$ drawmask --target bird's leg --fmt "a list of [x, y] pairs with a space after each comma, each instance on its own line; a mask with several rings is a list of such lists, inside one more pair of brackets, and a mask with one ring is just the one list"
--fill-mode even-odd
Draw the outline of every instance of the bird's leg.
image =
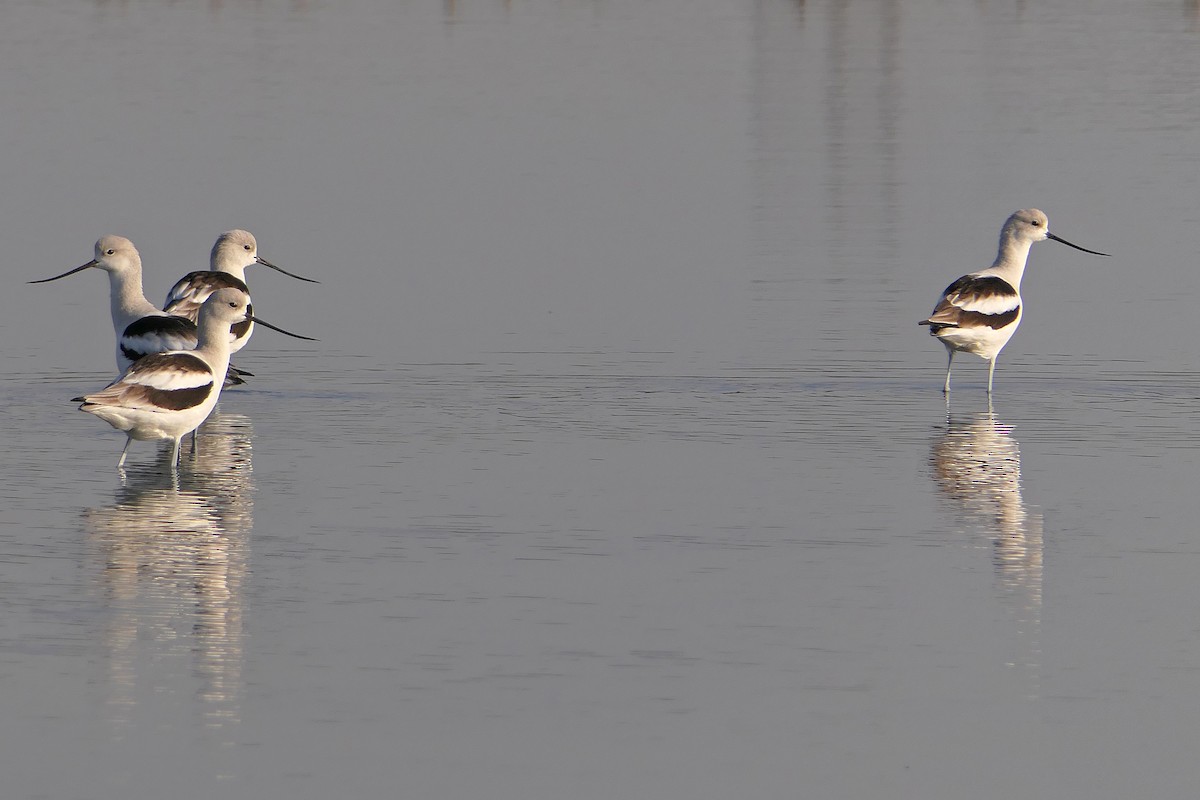
[[132, 436], [127, 436], [127, 440], [118, 460], [117, 467], [122, 468], [126, 460], [127, 452], [129, 447], [133, 440]]

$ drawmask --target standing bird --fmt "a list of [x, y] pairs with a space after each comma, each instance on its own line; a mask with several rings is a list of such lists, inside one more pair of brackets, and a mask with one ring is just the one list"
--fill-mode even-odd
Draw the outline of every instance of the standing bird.
[[[255, 237], [246, 230], [235, 229], [224, 233], [216, 240], [210, 255], [210, 271], [192, 271], [179, 280], [169, 291], [162, 310], [166, 313], [186, 318], [195, 322], [200, 308], [209, 295], [219, 289], [229, 287], [249, 293], [245, 278], [245, 269], [255, 264], [260, 264], [302, 281], [320, 283], [317, 281], [293, 274], [259, 256]], [[234, 325], [232, 330], [233, 340], [232, 353], [236, 353], [246, 345], [253, 331], [253, 305], [250, 306], [250, 318]]]
[[[226, 288], [214, 292], [203, 305], [199, 316], [198, 337], [195, 348], [147, 355], [135, 361], [118, 380], [97, 392], [72, 400], [81, 403], [80, 410], [93, 414], [126, 433], [128, 438], [117, 465], [123, 467], [130, 443], [134, 440], [170, 439], [173, 443], [171, 457], [172, 471], [178, 467], [181, 437], [197, 428], [209, 415], [217, 404], [229, 362], [231, 345], [230, 332], [232, 325], [249, 319], [249, 296], [237, 289]], [[255, 320], [266, 327], [275, 328], [262, 320]]]
[[139, 253], [130, 240], [120, 236], [108, 235], [101, 238], [95, 243], [93, 260], [58, 276], [29, 283], [41, 283], [53, 281], [90, 268], [101, 269], [109, 274], [111, 315], [116, 336], [116, 361], [119, 372], [124, 372], [137, 360], [147, 355], [172, 350], [186, 350], [196, 347], [197, 333], [195, 322], [159, 310], [145, 298], [142, 288], [142, 263]]
[[1047, 215], [1036, 209], [1024, 209], [1012, 214], [1002, 228], [997, 255], [992, 267], [965, 275], [946, 288], [930, 316], [918, 324], [930, 326], [930, 334], [938, 338], [948, 351], [948, 364], [943, 392], [949, 394], [953, 356], [959, 351], [975, 354], [989, 362], [987, 392], [991, 394], [996, 359], [1019, 325], [1023, 313], [1020, 285], [1032, 243], [1050, 239], [1087, 253], [1104, 256], [1110, 255], [1078, 246], [1049, 232]]

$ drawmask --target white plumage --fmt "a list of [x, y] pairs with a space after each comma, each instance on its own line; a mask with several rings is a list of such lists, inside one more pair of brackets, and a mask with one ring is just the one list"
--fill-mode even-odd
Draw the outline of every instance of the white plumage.
[[117, 466], [124, 464], [130, 443], [134, 440], [170, 439], [173, 443], [171, 461], [173, 470], [178, 463], [181, 438], [198, 427], [209, 415], [218, 402], [230, 354], [229, 332], [232, 324], [248, 318], [249, 297], [235, 289], [223, 289], [211, 295], [202, 308], [196, 349], [148, 355], [133, 363], [120, 378], [101, 390], [74, 400], [82, 403], [80, 409], [97, 416], [128, 435]]
[[[130, 240], [120, 236], [108, 235], [102, 237], [95, 243], [93, 260], [60, 275], [30, 283], [50, 282], [95, 267], [108, 273], [110, 284], [110, 310], [116, 338], [116, 360], [118, 371], [123, 373], [136, 361], [148, 355], [173, 350], [188, 350], [197, 347], [197, 330], [194, 321], [160, 311], [144, 297], [142, 286], [142, 264], [140, 255]], [[230, 383], [241, 383], [234, 370], [230, 372]]]
[[949, 393], [951, 370], [954, 354], [961, 351], [975, 354], [988, 361], [988, 394], [992, 392], [993, 376], [997, 357], [1019, 326], [1023, 313], [1020, 286], [1032, 243], [1051, 239], [1087, 253], [1105, 255], [1073, 244], [1049, 232], [1047, 216], [1037, 208], [1016, 211], [1007, 220], [1001, 232], [998, 252], [992, 267], [963, 276], [946, 288], [930, 316], [918, 324], [930, 326], [930, 333], [941, 341], [948, 351], [948, 364], [943, 392]]
[[[189, 272], [170, 289], [163, 307], [164, 312], [183, 317], [195, 322], [200, 308], [209, 295], [222, 288], [235, 288], [250, 294], [245, 277], [245, 269], [255, 264], [260, 264], [302, 281], [318, 283], [317, 281], [292, 274], [259, 256], [256, 238], [246, 230], [235, 229], [224, 233], [217, 239], [210, 254], [210, 270]], [[244, 347], [253, 332], [253, 320], [248, 320], [234, 325], [232, 329], [233, 343], [232, 352], [236, 353]], [[253, 305], [249, 311], [253, 317]]]

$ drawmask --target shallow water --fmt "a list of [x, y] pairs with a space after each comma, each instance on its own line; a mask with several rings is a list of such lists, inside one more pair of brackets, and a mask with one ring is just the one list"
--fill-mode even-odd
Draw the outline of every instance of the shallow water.
[[[0, 739], [6, 798], [644, 797], [1183, 797], [1200, 778], [1190, 746], [1200, 728], [1194, 488], [1200, 475], [1200, 361], [1190, 329], [1200, 281], [1192, 267], [1200, 18], [1193, 4], [745, 2], [156, 3], [18, 4], [0, 37], [7, 293], [0, 294], [0, 397], [7, 423], [0, 463]], [[135, 442], [124, 474], [113, 468], [124, 438], [67, 401], [113, 377], [104, 276], [90, 271], [47, 286], [22, 285], [84, 263], [101, 233], [128, 235], [142, 251], [150, 299], [204, 260], [217, 234], [234, 226], [255, 232], [262, 256], [321, 285], [250, 270], [256, 310], [268, 321], [321, 340], [310, 346], [261, 330], [235, 361], [257, 377], [227, 395], [172, 478], [162, 448]], [[1054, 232], [1112, 259], [1038, 243], [1025, 280], [1026, 318], [1000, 360], [990, 407], [983, 361], [959, 357], [950, 404], [940, 395], [945, 353], [917, 324], [953, 277], [989, 264], [1004, 217], [1029, 205], [1048, 211]]]

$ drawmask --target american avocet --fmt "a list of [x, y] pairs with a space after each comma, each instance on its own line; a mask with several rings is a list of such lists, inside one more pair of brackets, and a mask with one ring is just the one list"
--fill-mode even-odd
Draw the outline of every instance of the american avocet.
[[949, 393], [951, 368], [955, 353], [961, 351], [975, 354], [989, 362], [987, 392], [991, 393], [996, 359], [1019, 325], [1023, 312], [1020, 284], [1032, 244], [1049, 238], [1084, 252], [1105, 256], [1109, 255], [1078, 246], [1049, 232], [1047, 216], [1037, 208], [1016, 211], [1007, 220], [1001, 232], [998, 253], [992, 267], [965, 275], [946, 288], [931, 315], [918, 324], [930, 326], [930, 333], [941, 341], [949, 353], [944, 392]]
[[[223, 382], [220, 378], [227, 372], [231, 347], [230, 330], [232, 325], [249, 318], [249, 297], [238, 289], [226, 288], [213, 293], [203, 305], [199, 316], [198, 337], [195, 349], [183, 350], [146, 355], [134, 362], [120, 378], [102, 390], [72, 400], [83, 403], [79, 409], [95, 415], [128, 435], [117, 466], [122, 467], [132, 440], [170, 439], [173, 443], [171, 458], [172, 470], [178, 465], [181, 438], [198, 427], [209, 415], [218, 402]], [[275, 328], [262, 320], [254, 320], [267, 327]]]
[[[260, 264], [299, 280], [316, 283], [320, 282], [288, 272], [259, 256], [256, 238], [248, 231], [236, 229], [225, 232], [216, 240], [210, 255], [210, 270], [189, 272], [170, 289], [163, 307], [164, 312], [196, 321], [199, 308], [211, 293], [221, 288], [236, 288], [249, 293], [245, 277], [246, 268], [255, 264]], [[253, 331], [253, 320], [249, 319], [234, 325], [232, 330], [233, 340], [232, 353], [236, 353], [246, 345]], [[253, 317], [253, 305], [249, 311]]]
[[55, 277], [29, 282], [42, 283], [57, 280], [90, 268], [102, 269], [109, 274], [111, 315], [116, 336], [116, 359], [119, 372], [125, 372], [133, 362], [147, 355], [172, 350], [185, 350], [195, 348], [197, 339], [196, 326], [192, 321], [162, 312], [146, 299], [142, 290], [142, 264], [140, 255], [130, 240], [120, 236], [109, 235], [101, 237], [95, 244], [93, 260]]

